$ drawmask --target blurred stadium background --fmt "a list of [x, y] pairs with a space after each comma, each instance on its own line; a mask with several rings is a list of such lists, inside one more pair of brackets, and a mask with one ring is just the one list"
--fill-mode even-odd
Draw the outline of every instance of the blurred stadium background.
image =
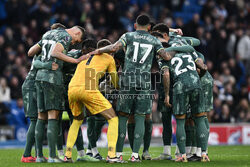
[[[161, 22], [165, 23], [170, 27], [182, 29], [185, 36], [190, 36], [198, 38], [201, 42], [201, 45], [195, 48], [205, 55], [209, 70], [214, 78], [214, 110], [209, 113], [209, 119], [211, 123], [210, 144], [250, 144], [250, 109], [249, 105], [250, 97], [250, 4], [249, 0], [107, 0], [15, 0], [0, 0], [0, 147], [20, 146], [24, 145], [29, 120], [25, 118], [24, 114], [21, 90], [21, 86], [30, 68], [31, 61], [26, 54], [28, 49], [40, 39], [43, 33], [49, 30], [50, 25], [56, 22], [60, 22], [68, 27], [79, 25], [86, 27], [87, 33], [86, 38], [92, 38], [99, 40], [103, 38], [107, 38], [113, 42], [118, 39], [121, 34], [127, 31], [133, 31], [133, 26], [136, 16], [143, 12], [150, 14], [156, 23]], [[162, 130], [160, 114], [157, 110], [157, 98], [153, 106], [153, 119], [154, 123], [153, 136], [154, 142], [162, 143], [160, 139]], [[106, 146], [105, 134], [106, 130], [104, 127], [103, 132], [99, 145]], [[86, 142], [86, 125], [83, 125], [84, 139]], [[174, 119], [172, 124], [176, 125]], [[68, 127], [65, 122], [64, 127]]]

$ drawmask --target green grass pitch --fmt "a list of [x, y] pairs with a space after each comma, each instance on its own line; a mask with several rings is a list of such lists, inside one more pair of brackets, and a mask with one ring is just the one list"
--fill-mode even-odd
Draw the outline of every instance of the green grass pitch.
[[[38, 163], [21, 163], [20, 160], [24, 149], [0, 149], [0, 166], [3, 167], [21, 167], [21, 166], [25, 167], [27, 166], [42, 167], [46, 166], [61, 167], [67, 166], [72, 167], [76, 167], [80, 166], [91, 167], [119, 166], [126, 167], [128, 166], [133, 167], [143, 167], [141, 166], [150, 167], [158, 167], [165, 166], [163, 167], [176, 166], [188, 166], [186, 167], [201, 166], [203, 167], [208, 166], [214, 166], [219, 167], [223, 166], [230, 167], [245, 167], [250, 166], [250, 146], [209, 146], [209, 155], [211, 162], [205, 163], [198, 162], [178, 163], [171, 161], [166, 160], [162, 161], [144, 161], [141, 163], [132, 163], [130, 162], [126, 164], [108, 164], [104, 162], [87, 163], [85, 162], [76, 162], [73, 164], [68, 164], [64, 163], [60, 164]], [[162, 147], [151, 147], [150, 150], [152, 157], [157, 157], [162, 151]], [[126, 160], [130, 157], [131, 153], [130, 148], [125, 148], [124, 157]], [[107, 154], [107, 149], [99, 149], [103, 156]], [[74, 148], [73, 158], [76, 158], [76, 151]], [[48, 151], [49, 150], [45, 149], [45, 156], [48, 156]], [[173, 146], [172, 151], [173, 156], [175, 149]]]

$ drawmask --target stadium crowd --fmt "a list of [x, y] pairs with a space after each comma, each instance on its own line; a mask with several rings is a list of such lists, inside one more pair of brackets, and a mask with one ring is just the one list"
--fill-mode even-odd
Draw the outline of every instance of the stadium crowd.
[[[234, 0], [228, 1], [224, 0], [184, 0], [180, 1], [168, 0], [119, 0], [108, 1], [96, 0], [50, 0], [46, 1], [38, 0], [2, 0], [0, 3], [0, 101], [0, 124], [9, 124], [14, 123], [8, 121], [10, 117], [23, 114], [21, 121], [16, 121], [16, 125], [26, 123], [22, 107], [22, 101], [21, 86], [27, 74], [30, 67], [31, 61], [26, 54], [28, 49], [40, 39], [42, 34], [46, 32], [52, 23], [59, 22], [69, 27], [76, 25], [80, 25], [86, 28], [88, 34], [85, 38], [93, 38], [99, 40], [105, 37], [112, 42], [116, 41], [122, 33], [133, 30], [133, 26], [136, 16], [143, 12], [151, 14], [155, 22], [164, 22], [170, 27], [181, 28], [185, 36], [190, 36], [198, 38], [201, 42], [201, 45], [195, 48], [205, 55], [209, 70], [214, 78], [214, 110], [208, 114], [211, 122], [221, 123], [238, 122], [250, 122], [250, 28], [249, 24], [250, 16], [250, 3], [246, 0]], [[191, 11], [192, 18], [179, 17], [174, 13], [181, 12], [184, 6], [198, 6], [198, 10]], [[153, 111], [155, 116], [160, 114], [155, 110], [157, 105], [154, 105]], [[10, 103], [12, 107], [7, 107], [2, 103]], [[154, 122], [160, 120], [155, 117]]]

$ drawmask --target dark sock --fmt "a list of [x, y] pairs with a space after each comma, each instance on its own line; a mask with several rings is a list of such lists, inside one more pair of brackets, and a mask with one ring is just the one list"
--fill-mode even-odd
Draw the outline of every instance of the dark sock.
[[[208, 137], [209, 139], [210, 129], [209, 122], [207, 117], [205, 117], [205, 122], [208, 132]], [[208, 147], [208, 144], [207, 145]]]
[[96, 147], [96, 134], [95, 129], [96, 131], [95, 126], [95, 117], [93, 116], [89, 117], [88, 116], [87, 123], [88, 123], [87, 134], [90, 146], [92, 148]]
[[162, 116], [163, 132], [163, 144], [166, 145], [171, 145], [172, 135], [172, 121], [171, 123], [172, 114], [169, 112], [162, 112]]
[[190, 138], [192, 139], [191, 143], [192, 141], [192, 147], [197, 147], [197, 143], [196, 130], [195, 126], [191, 126], [192, 132], [193, 130], [192, 135], [194, 137]]
[[122, 152], [123, 150], [124, 142], [126, 135], [126, 126], [128, 118], [129, 117], [124, 116], [120, 116], [119, 114], [118, 118], [119, 118], [118, 134], [118, 138], [116, 148], [116, 152]]
[[127, 125], [128, 133], [128, 137], [131, 149], [133, 149], [133, 145], [134, 135], [135, 123], [128, 123]]
[[196, 117], [195, 120], [196, 128], [197, 138], [197, 142], [200, 144], [202, 152], [205, 152], [207, 148], [208, 138], [208, 130], [206, 126], [205, 120], [205, 116], [201, 116], [203, 117]]
[[205, 123], [208, 131], [210, 130], [208, 118], [207, 117], [203, 118], [205, 119]]
[[31, 119], [28, 131], [26, 137], [26, 141], [25, 150], [23, 155], [24, 157], [28, 157], [31, 156], [32, 145], [33, 146], [35, 142], [35, 129], [37, 120], [35, 119]]
[[37, 151], [37, 156], [42, 157], [43, 157], [43, 145], [44, 133], [46, 121], [44, 120], [42, 120], [38, 119], [36, 124], [35, 131], [35, 139]]
[[90, 150], [91, 150], [91, 146], [89, 141], [88, 148]]
[[62, 112], [60, 112], [59, 116], [58, 125], [58, 129], [59, 127], [58, 132], [57, 146], [57, 150], [63, 150], [63, 139], [62, 124]]
[[49, 119], [48, 122], [47, 136], [48, 140], [49, 152], [49, 157], [54, 158], [56, 157], [56, 149], [58, 134], [58, 120], [54, 119]]
[[185, 154], [186, 150], [185, 152], [186, 139], [185, 126], [185, 119], [176, 119], [177, 124], [176, 133], [177, 143], [179, 150], [181, 154]]
[[134, 138], [133, 147], [133, 151], [134, 153], [138, 153], [143, 139], [145, 130], [145, 115], [139, 115], [135, 114], [134, 116], [135, 122]]
[[96, 137], [95, 142], [97, 142], [101, 135], [102, 129], [102, 128], [106, 122], [106, 120], [98, 120], [96, 117], [95, 122], [95, 127]]
[[78, 133], [78, 134], [75, 145], [76, 145], [77, 151], [84, 150], [84, 144], [82, 135], [82, 131], [80, 127]]
[[186, 125], [185, 127], [186, 137], [186, 147], [192, 146], [193, 131], [192, 127], [190, 125]]
[[151, 119], [149, 120], [145, 120], [145, 126], [144, 141], [144, 148], [143, 152], [148, 151], [150, 146], [151, 139], [152, 133], [152, 121]]

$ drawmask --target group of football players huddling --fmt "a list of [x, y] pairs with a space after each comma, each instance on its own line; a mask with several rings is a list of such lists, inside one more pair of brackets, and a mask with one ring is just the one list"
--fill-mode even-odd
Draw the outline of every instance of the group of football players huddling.
[[[40, 41], [29, 49], [28, 56], [33, 58], [29, 74], [23, 84], [22, 89], [25, 112], [30, 121], [25, 149], [21, 162], [46, 162], [53, 163], [72, 162], [72, 149], [76, 144], [77, 152], [77, 161], [100, 161], [104, 160], [109, 163], [127, 163], [123, 158], [123, 148], [126, 135], [128, 129], [128, 138], [132, 152], [130, 162], [141, 162], [141, 160], [173, 160], [177, 162], [199, 161], [204, 162], [210, 161], [208, 157], [207, 150], [209, 131], [209, 123], [206, 115], [213, 107], [213, 79], [206, 68], [204, 56], [192, 47], [200, 45], [200, 41], [196, 38], [183, 36], [182, 30], [170, 28], [164, 23], [153, 24], [149, 16], [143, 13], [137, 17], [134, 27], [137, 31], [124, 33], [113, 45], [108, 39], [103, 39], [97, 42], [92, 39], [84, 39], [86, 33], [84, 28], [77, 26], [67, 28], [59, 23], [53, 24], [50, 30], [43, 35]], [[152, 131], [152, 104], [153, 100], [151, 95], [155, 93], [155, 86], [158, 93], [158, 109], [161, 113], [163, 129], [163, 153], [153, 159], [149, 153]], [[108, 122], [107, 138], [108, 142], [108, 155], [105, 160], [98, 151], [96, 144], [101, 134], [103, 125]], [[62, 111], [67, 111], [70, 119], [70, 126], [67, 137], [66, 152], [63, 151]], [[172, 114], [176, 120], [176, 136], [177, 142], [175, 158], [171, 157], [172, 125]], [[89, 144], [85, 153], [81, 128], [84, 118], [86, 118], [88, 126], [87, 132]], [[43, 156], [43, 143], [47, 123], [47, 137], [49, 152], [49, 158]], [[152, 77], [152, 67], [158, 67], [160, 82], [153, 86]], [[35, 143], [36, 157], [31, 156], [31, 150]], [[144, 142], [143, 155], [139, 156], [139, 152], [142, 142]], [[70, 49], [75, 44], [81, 44], [81, 49]], [[114, 98], [105, 98], [107, 95], [119, 95]]]

